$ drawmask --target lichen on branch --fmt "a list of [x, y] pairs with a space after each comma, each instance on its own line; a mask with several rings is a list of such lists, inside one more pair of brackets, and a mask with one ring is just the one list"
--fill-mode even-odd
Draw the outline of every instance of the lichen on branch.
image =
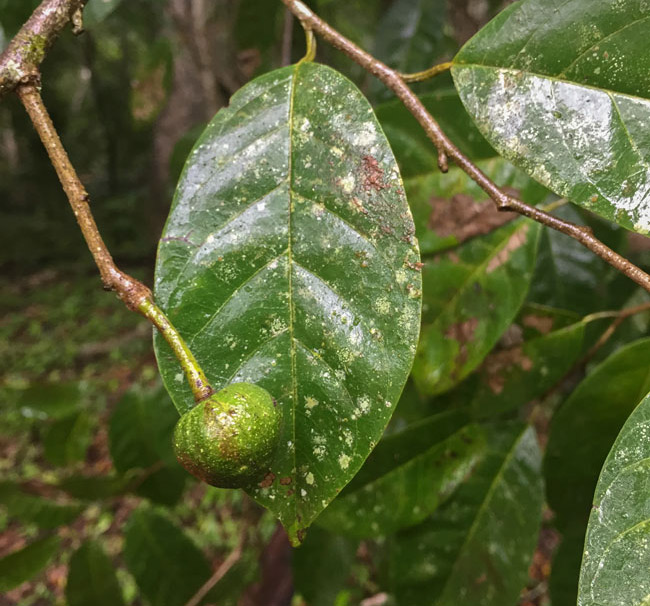
[[13, 90], [20, 84], [39, 80], [39, 68], [49, 48], [64, 28], [83, 7], [88, 0], [44, 0], [11, 41], [0, 57], [0, 97]]

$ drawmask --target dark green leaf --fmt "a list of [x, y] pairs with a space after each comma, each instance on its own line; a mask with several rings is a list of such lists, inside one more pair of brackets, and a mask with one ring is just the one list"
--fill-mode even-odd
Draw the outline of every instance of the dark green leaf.
[[73, 554], [70, 560], [68, 577], [66, 585], [66, 598], [69, 606], [120, 606], [125, 603], [115, 573], [115, 567], [98, 542], [90, 540], [82, 544], [80, 548]]
[[73, 475], [66, 478], [59, 483], [60, 488], [70, 495], [78, 499], [87, 501], [102, 500], [114, 497], [124, 493], [128, 488], [130, 483], [134, 481], [133, 477], [116, 476], [112, 475], [96, 476]]
[[152, 606], [183, 606], [210, 576], [210, 568], [203, 554], [183, 531], [164, 516], [149, 509], [142, 508], [133, 512], [125, 529], [124, 559], [129, 570], [134, 577], [141, 591]]
[[650, 5], [636, 0], [570, 0], [559, 3], [555, 0], [524, 0], [507, 8], [467, 43], [455, 58], [452, 73], [463, 102], [484, 135], [500, 153], [558, 194], [626, 227], [645, 233], [650, 230], [650, 206], [648, 202], [650, 145], [646, 124], [650, 116], [650, 79], [645, 59]]
[[543, 502], [543, 489], [540, 470], [541, 456], [534, 431], [530, 428], [513, 427], [506, 431], [494, 432], [490, 440], [491, 450], [469, 479], [446, 504], [437, 510], [429, 520], [396, 536], [390, 558], [392, 583], [399, 606], [502, 606], [515, 603], [528, 577], [528, 567], [536, 544]]
[[58, 536], [51, 536], [34, 542], [25, 547], [6, 556], [0, 560], [0, 591], [5, 592], [14, 588], [29, 580], [43, 569], [58, 551], [60, 542]]
[[[620, 293], [624, 289], [611, 287], [611, 279], [618, 273], [613, 268], [574, 239], [555, 230], [544, 229], [540, 241], [537, 267], [531, 286], [528, 300], [584, 314], [594, 311], [620, 306], [623, 301], [612, 301], [613, 295]], [[577, 207], [567, 205], [554, 211], [553, 214], [564, 220], [579, 224], [586, 224], [597, 230], [599, 225], [592, 220], [587, 222]], [[619, 238], [610, 237], [606, 243], [615, 250], [623, 252], [624, 242]], [[603, 238], [603, 234], [597, 233], [597, 237]], [[620, 233], [626, 231], [619, 228]]]
[[551, 575], [549, 581], [549, 592], [553, 606], [576, 606], [579, 577], [585, 538], [586, 526], [576, 526], [569, 527], [563, 532], [560, 545], [553, 557]]
[[[219, 112], [198, 142], [183, 173], [159, 250], [156, 279], [156, 297], [187, 341], [215, 389], [236, 381], [259, 383], [279, 401], [284, 415], [283, 440], [271, 469], [276, 481], [270, 486], [250, 491], [257, 499], [279, 516], [294, 541], [335, 495], [353, 477], [381, 435], [400, 394], [412, 362], [419, 328], [421, 278], [412, 222], [395, 159], [367, 101], [350, 82], [328, 67], [304, 62], [264, 75], [237, 92], [228, 108]], [[164, 340], [156, 338], [156, 350], [163, 379], [181, 413], [193, 407], [193, 398], [178, 364]], [[343, 427], [352, 431], [353, 447], [339, 440]]]
[[[516, 344], [495, 350], [486, 358], [480, 370], [478, 379], [479, 383], [472, 395], [470, 405], [475, 416], [479, 418], [492, 418], [498, 415], [515, 409], [542, 395], [568, 372], [582, 352], [585, 324], [580, 322]], [[546, 323], [544, 316], [529, 314], [521, 318], [522, 323]]]
[[41, 419], [59, 419], [68, 416], [78, 410], [82, 395], [79, 383], [56, 383], [34, 384], [22, 392], [18, 398], [17, 404], [24, 416], [33, 417]]
[[33, 495], [26, 492], [17, 484], [10, 482], [2, 482], [0, 486], [0, 504], [5, 507], [10, 517], [15, 517], [26, 523], [32, 523], [43, 529], [52, 529], [71, 522], [83, 511], [83, 506], [76, 504], [59, 504], [42, 497]]
[[650, 370], [647, 363], [650, 358], [650, 339], [645, 339], [631, 344], [615, 353], [591, 372], [553, 417], [544, 464], [548, 502], [556, 514], [556, 523], [561, 530], [574, 525], [585, 525], [591, 508], [593, 494], [601, 467], [617, 435], [632, 410], [650, 387]]
[[117, 8], [121, 4], [122, 0], [90, 0], [86, 6], [83, 13], [84, 27], [91, 29], [98, 25], [113, 13]]
[[[437, 173], [438, 157], [437, 150], [413, 115], [406, 109], [401, 101], [394, 101], [381, 104], [376, 109], [377, 116], [390, 142], [400, 166], [403, 177], [407, 179], [412, 177]], [[463, 152], [474, 160], [494, 158], [496, 153], [471, 121], [455, 89], [446, 89], [436, 92], [422, 94], [421, 100], [427, 109], [432, 114]]]
[[296, 590], [307, 602], [311, 606], [331, 606], [336, 603], [336, 598], [343, 589], [347, 580], [350, 576], [355, 561], [356, 543], [342, 537], [334, 535], [316, 527], [311, 529], [306, 539], [299, 549], [294, 550], [292, 556], [293, 573]]
[[[447, 429], [456, 413], [442, 413], [399, 433], [382, 440], [357, 476], [319, 518], [318, 523], [331, 531], [359, 538], [387, 535], [400, 529], [418, 524], [434, 511], [466, 478], [484, 454], [486, 449], [484, 432], [474, 424], [461, 428], [451, 435], [437, 428], [440, 424]], [[446, 436], [442, 439], [436, 439], [436, 432]]]
[[57, 420], [45, 429], [43, 437], [44, 454], [47, 460], [55, 466], [66, 466], [83, 460], [92, 439], [92, 420], [87, 413], [81, 411], [71, 415]]
[[593, 501], [593, 506], [588, 525], [578, 591], [578, 606], [617, 606], [621, 604], [640, 605], [648, 604], [650, 593], [650, 493], [647, 489], [650, 484], [650, 396], [646, 396], [626, 421], [607, 458], [600, 474]]
[[481, 238], [473, 239], [452, 253], [426, 263], [423, 275], [424, 284], [423, 329], [413, 369], [413, 377], [419, 389], [425, 393], [434, 394], [446, 391], [458, 383], [480, 364], [515, 317], [525, 297], [534, 266], [539, 231], [539, 226], [524, 220], [517, 220]]

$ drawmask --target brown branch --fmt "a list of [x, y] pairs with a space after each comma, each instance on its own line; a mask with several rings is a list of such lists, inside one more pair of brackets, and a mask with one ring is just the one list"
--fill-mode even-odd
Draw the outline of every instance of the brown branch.
[[64, 27], [81, 11], [87, 0], [45, 0], [34, 12], [0, 56], [0, 96], [14, 89], [21, 83], [38, 82], [39, 76], [39, 67], [45, 56], [47, 51]]
[[245, 540], [243, 537], [239, 544], [216, 570], [212, 576], [205, 582], [185, 605], [186, 606], [198, 606], [205, 597], [212, 589], [227, 573], [237, 562], [241, 557]]
[[38, 88], [33, 84], [20, 84], [16, 91], [45, 147], [69, 201], [83, 235], [98, 268], [106, 290], [114, 291], [129, 309], [146, 317], [161, 333], [172, 349], [187, 377], [191, 389], [197, 402], [207, 398], [214, 393], [205, 375], [179, 333], [160, 309], [155, 305], [151, 291], [145, 285], [118, 269], [99, 232], [89, 205], [89, 196], [78, 176], [64, 148], [40, 95]]
[[572, 237], [650, 293], [650, 275], [611, 249], [595, 237], [590, 228], [567, 222], [509, 195], [503, 191], [468, 158], [455, 145], [447, 136], [416, 95], [404, 81], [400, 74], [357, 46], [320, 18], [300, 0], [281, 0], [300, 21], [305, 29], [313, 31], [333, 46], [343, 52], [359, 65], [375, 76], [393, 91], [420, 124], [430, 140], [438, 148], [440, 169], [446, 169], [446, 158], [450, 158], [488, 194], [499, 210], [516, 212]]

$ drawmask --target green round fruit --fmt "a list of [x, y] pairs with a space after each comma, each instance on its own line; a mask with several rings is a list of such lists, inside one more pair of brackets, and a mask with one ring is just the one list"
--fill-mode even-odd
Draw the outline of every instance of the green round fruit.
[[224, 488], [237, 488], [251, 486], [268, 472], [272, 457], [280, 438], [281, 415], [276, 402], [266, 390], [254, 384], [238, 383], [230, 385], [198, 404], [181, 418], [176, 425], [173, 438], [176, 457], [183, 467], [193, 475], [211, 485]]

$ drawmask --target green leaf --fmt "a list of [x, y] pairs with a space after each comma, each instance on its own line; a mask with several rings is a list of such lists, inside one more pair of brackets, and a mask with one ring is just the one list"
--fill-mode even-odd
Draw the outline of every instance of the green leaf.
[[[532, 282], [528, 299], [546, 306], [551, 306], [584, 314], [598, 310], [608, 309], [621, 306], [623, 302], [611, 299], [625, 290], [611, 285], [612, 278], [619, 275], [617, 271], [574, 239], [555, 230], [545, 228], [540, 239], [537, 268]], [[603, 235], [600, 229], [605, 222], [586, 212], [571, 205], [565, 205], [552, 213], [565, 221], [587, 225], [593, 228], [597, 237], [615, 250], [622, 251], [626, 244], [620, 236], [629, 233], [618, 227], [619, 234], [610, 233]]]
[[[395, 0], [381, 18], [376, 36], [374, 56], [402, 73], [410, 73], [422, 71], [432, 66], [447, 50], [450, 45], [445, 32], [447, 20], [447, 4], [445, 0]], [[389, 98], [394, 94], [381, 83], [374, 79], [370, 84], [371, 96], [372, 100]], [[423, 85], [430, 87], [435, 81], [428, 81]]]
[[[421, 279], [413, 225], [395, 159], [367, 101], [351, 82], [326, 66], [303, 62], [262, 76], [237, 92], [228, 108], [220, 111], [199, 140], [186, 165], [160, 245], [156, 273], [156, 297], [195, 354], [215, 389], [240, 380], [260, 384], [278, 400], [284, 415], [282, 444], [271, 467], [273, 485], [249, 491], [280, 518], [294, 541], [355, 473], [383, 432], [410, 371], [419, 329]], [[168, 346], [156, 335], [156, 352], [164, 382], [181, 414], [193, 407], [193, 397]], [[352, 431], [353, 448], [339, 439], [343, 427]]]
[[142, 593], [152, 606], [182, 606], [187, 602], [210, 576], [210, 568], [203, 554], [181, 529], [162, 515], [146, 508], [133, 511], [125, 529], [124, 559], [129, 570], [134, 577]]
[[494, 431], [489, 441], [491, 450], [469, 479], [446, 504], [437, 510], [429, 520], [396, 536], [390, 555], [392, 585], [400, 606], [500, 606], [515, 603], [528, 578], [528, 568], [536, 543], [544, 498], [541, 476], [541, 456], [534, 430], [517, 426], [501, 432]]
[[336, 603], [336, 597], [345, 586], [355, 562], [356, 543], [346, 538], [329, 533], [315, 526], [310, 530], [303, 544], [292, 552], [292, 565], [294, 582], [296, 590], [306, 601], [311, 606], [331, 606]]
[[[482, 234], [511, 219], [514, 215], [498, 212], [483, 190], [461, 169], [452, 165], [447, 174], [438, 170], [438, 152], [417, 121], [401, 102], [390, 102], [378, 105], [376, 112], [394, 151], [402, 173], [409, 204], [412, 210], [421, 252], [425, 255], [454, 246], [472, 237]], [[449, 89], [421, 95], [420, 99], [463, 152], [472, 158], [487, 175], [501, 187], [517, 190], [517, 194], [528, 203], [536, 204], [544, 200], [548, 193], [546, 189], [497, 154], [472, 123], [455, 90]], [[476, 202], [490, 201], [483, 207], [479, 207]]]
[[0, 486], [0, 502], [6, 509], [10, 517], [15, 517], [26, 523], [32, 523], [43, 529], [52, 529], [72, 522], [83, 510], [83, 506], [78, 504], [59, 504], [45, 498], [26, 493], [18, 484], [11, 482], [2, 482]]
[[591, 509], [593, 494], [601, 467], [614, 441], [625, 421], [638, 402], [650, 389], [650, 372], [647, 361], [650, 357], [650, 339], [644, 339], [631, 344], [612, 355], [591, 372], [556, 413], [552, 420], [544, 463], [548, 502], [556, 515], [556, 524], [562, 530], [574, 525], [585, 525]]
[[59, 487], [71, 496], [81, 500], [91, 501], [108, 499], [122, 494], [128, 489], [129, 485], [133, 480], [134, 477], [109, 475], [93, 476], [73, 475], [64, 479], [59, 483]]
[[85, 7], [83, 14], [84, 27], [91, 29], [101, 23], [114, 12], [123, 0], [91, 0]]
[[31, 579], [45, 567], [58, 551], [60, 543], [58, 536], [51, 536], [36, 541], [23, 548], [0, 559], [0, 591], [4, 592], [12, 589]]
[[43, 437], [44, 454], [46, 459], [55, 466], [66, 466], [83, 460], [92, 439], [92, 418], [82, 410], [69, 416], [57, 420], [45, 429]]
[[[582, 352], [585, 325], [582, 321], [563, 328], [543, 334], [514, 345], [494, 350], [484, 361], [477, 378], [478, 384], [471, 395], [470, 406], [476, 418], [493, 418], [498, 415], [516, 409], [542, 395], [560, 380], [578, 359]], [[542, 316], [527, 313], [521, 319], [524, 325], [534, 323], [545, 323], [546, 319]]]
[[480, 364], [515, 317], [525, 297], [534, 266], [539, 232], [539, 226], [525, 220], [517, 220], [481, 238], [473, 239], [449, 255], [439, 257], [425, 264], [423, 275], [424, 284], [423, 329], [413, 369], [413, 376], [417, 386], [422, 392], [433, 395], [447, 390], [457, 384]]
[[78, 383], [53, 383], [33, 384], [19, 394], [17, 405], [23, 415], [40, 419], [61, 419], [77, 411], [81, 401], [82, 393]]
[[[406, 179], [417, 176], [439, 173], [437, 150], [413, 115], [406, 109], [401, 101], [390, 101], [377, 106], [376, 113], [400, 165], [402, 176]], [[454, 141], [463, 152], [474, 160], [481, 160], [495, 157], [496, 153], [472, 122], [455, 89], [451, 88], [421, 95], [420, 99], [428, 111], [433, 114], [443, 129]]]
[[467, 477], [484, 454], [486, 445], [484, 433], [477, 425], [462, 426], [449, 435], [450, 426], [457, 425], [461, 416], [456, 413], [442, 413], [382, 440], [355, 478], [319, 517], [318, 524], [333, 532], [361, 538], [388, 535], [400, 529], [418, 524], [431, 514]]
[[570, 0], [559, 3], [554, 0], [524, 0], [507, 8], [467, 43], [454, 59], [453, 77], [464, 104], [481, 131], [496, 150], [557, 194], [631, 229], [644, 233], [650, 231], [650, 206], [648, 202], [650, 145], [646, 124], [650, 116], [650, 82], [645, 56], [650, 5], [636, 0]]
[[178, 418], [178, 414], [163, 387], [151, 390], [132, 390], [126, 393], [116, 406], [111, 418], [109, 428], [109, 446], [114, 465], [118, 472], [126, 474], [135, 469], [145, 470], [146, 476], [136, 487], [136, 492], [160, 504], [173, 505], [178, 501], [184, 488], [187, 475], [177, 462], [173, 452], [172, 443], [173, 430]]
[[577, 525], [568, 528], [563, 532], [560, 545], [553, 556], [551, 574], [549, 581], [549, 594], [553, 606], [576, 606], [579, 576], [584, 545], [586, 526]]
[[578, 606], [613, 606], [621, 604], [633, 604], [641, 606], [648, 603], [650, 591], [650, 496], [648, 489], [650, 482], [650, 442], [648, 435], [650, 424], [650, 396], [646, 396], [626, 421], [607, 458], [600, 474], [593, 501], [593, 505], [588, 526], [578, 592]]
[[82, 544], [72, 556], [69, 563], [69, 570], [65, 593], [68, 605], [73, 606], [119, 606], [125, 603], [115, 573], [115, 567], [98, 542], [90, 540]]

